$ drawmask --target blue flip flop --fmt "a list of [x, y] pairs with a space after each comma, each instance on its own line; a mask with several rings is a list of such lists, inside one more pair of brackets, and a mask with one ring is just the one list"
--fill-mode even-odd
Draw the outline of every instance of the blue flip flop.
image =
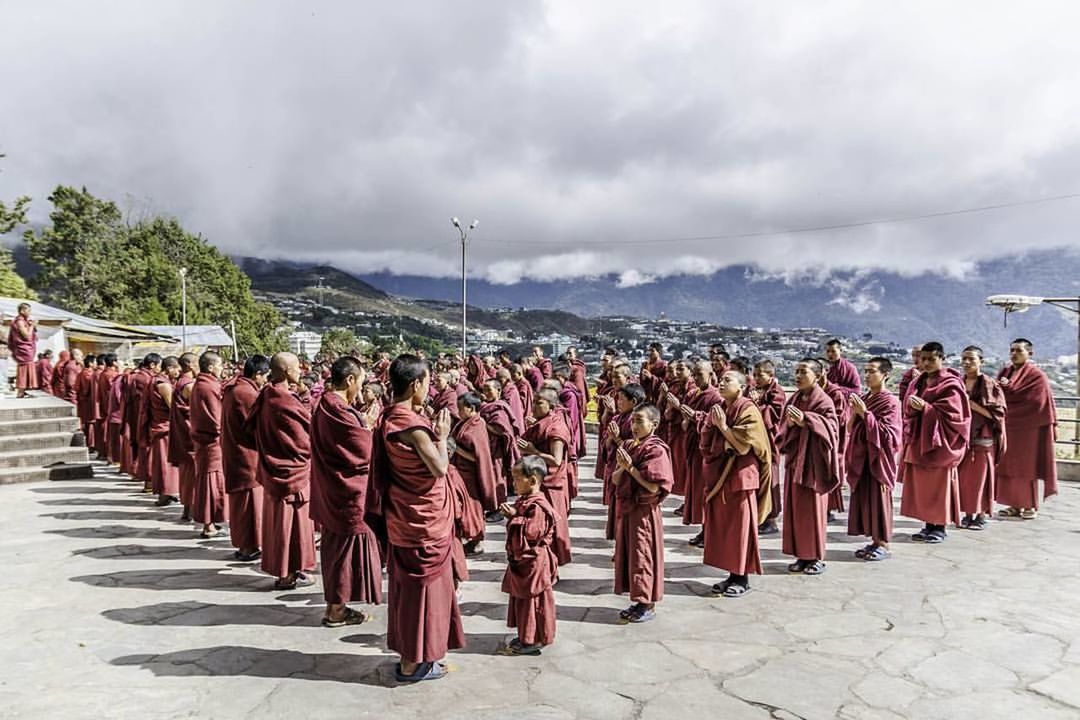
[[447, 671], [441, 663], [424, 662], [419, 664], [415, 672], [411, 675], [402, 675], [400, 663], [395, 666], [395, 678], [398, 682], [409, 683], [440, 679], [446, 675]]

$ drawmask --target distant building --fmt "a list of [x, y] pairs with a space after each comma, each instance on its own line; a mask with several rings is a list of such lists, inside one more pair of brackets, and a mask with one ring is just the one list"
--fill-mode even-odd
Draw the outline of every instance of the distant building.
[[305, 355], [310, 358], [315, 356], [321, 350], [322, 340], [322, 335], [311, 331], [295, 331], [290, 334], [288, 339], [290, 351], [297, 355]]

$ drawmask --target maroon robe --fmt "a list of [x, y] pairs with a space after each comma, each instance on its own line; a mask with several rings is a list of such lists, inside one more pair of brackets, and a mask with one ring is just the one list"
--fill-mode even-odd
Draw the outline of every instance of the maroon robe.
[[711, 386], [694, 394], [688, 401], [688, 405], [695, 411], [694, 416], [687, 421], [687, 484], [684, 499], [682, 519], [684, 525], [695, 525], [703, 523], [704, 500], [706, 492], [702, 474], [703, 470], [702, 461], [701, 436], [700, 432], [707, 420], [708, 414], [714, 406], [723, 402], [718, 388]]
[[207, 524], [220, 524], [228, 520], [221, 439], [223, 409], [221, 380], [211, 373], [199, 373], [193, 384], [190, 399], [190, 435], [194, 450], [195, 479], [192, 496], [191, 515], [196, 522]]
[[94, 424], [98, 417], [96, 378], [93, 369], [82, 367], [75, 379], [75, 385], [76, 407], [81, 427], [86, 439], [87, 447], [93, 448], [96, 441], [94, 429]]
[[242, 376], [223, 387], [222, 428], [222, 457], [230, 519], [230, 534], [233, 546], [240, 550], [253, 550], [261, 547], [263, 491], [256, 478], [258, 463], [257, 442], [247, 422], [259, 393], [254, 381]]
[[146, 438], [141, 437], [140, 428], [146, 390], [154, 376], [148, 368], [140, 368], [129, 374], [126, 386], [125, 408], [128, 437], [131, 447], [133, 466], [133, 475], [136, 479], [147, 483], [150, 479], [149, 448]]
[[54, 366], [48, 358], [41, 358], [37, 363], [37, 368], [39, 389], [53, 395], [53, 388]]
[[447, 409], [451, 416], [452, 421], [456, 422], [459, 418], [457, 404], [458, 396], [456, 391], [453, 387], [449, 386], [441, 392], [436, 392], [431, 401], [431, 408], [434, 415], [443, 409]]
[[589, 394], [586, 376], [586, 366], [584, 362], [576, 358], [571, 360], [569, 369], [570, 373], [569, 378], [570, 383], [578, 390], [581, 403], [579, 408], [583, 426], [588, 410]]
[[485, 512], [494, 512], [499, 506], [497, 490], [499, 479], [491, 451], [490, 440], [486, 424], [478, 412], [467, 419], [458, 422], [451, 432], [459, 450], [464, 450], [476, 457], [475, 461], [469, 460], [457, 452], [451, 460], [462, 477], [469, 495], [479, 502]]
[[996, 468], [996, 501], [1014, 508], [1028, 508], [1037, 510], [1039, 506], [1038, 481], [1044, 480], [1042, 500], [1057, 493], [1057, 475], [1055, 449], [1056, 410], [1049, 382], [1045, 374], [1030, 361], [1018, 368], [1010, 364], [999, 373], [999, 380], [1009, 377], [1009, 384], [1001, 385], [1008, 408], [1005, 424], [1008, 441], [1008, 450], [1002, 457]]
[[966, 453], [971, 419], [967, 392], [959, 372], [951, 368], [944, 368], [935, 374], [922, 373], [909, 392], [909, 399], [916, 395], [928, 403], [922, 412], [913, 410], [907, 403], [902, 410], [909, 421], [905, 429], [905, 449], [901, 471], [904, 487], [901, 500], [901, 514], [935, 525], [959, 524], [959, 488], [956, 468]]
[[616, 521], [614, 590], [616, 594], [629, 593], [632, 602], [650, 604], [662, 600], [664, 593], [664, 537], [661, 504], [672, 488], [673, 478], [669, 447], [653, 434], [641, 441], [635, 439], [624, 441], [620, 446], [630, 454], [634, 466], [645, 480], [659, 486], [655, 493], [650, 493], [627, 472], [623, 472], [616, 490]]
[[540, 491], [517, 498], [515, 505], [515, 515], [507, 521], [505, 546], [508, 563], [502, 582], [502, 591], [509, 595], [507, 625], [516, 628], [521, 645], [552, 644], [556, 631], [556, 610], [553, 586], [558, 576], [558, 564], [552, 547], [558, 515]]
[[115, 463], [116, 459], [111, 454], [112, 441], [110, 437], [109, 408], [109, 400], [112, 390], [112, 383], [115, 377], [119, 374], [117, 369], [110, 366], [100, 371], [95, 381], [95, 385], [97, 397], [96, 401], [98, 410], [97, 429], [98, 444], [96, 449], [100, 457]]
[[826, 550], [828, 494], [834, 490], [841, 481], [838, 450], [839, 442], [838, 422], [833, 401], [820, 387], [814, 386], [807, 395], [798, 391], [788, 400], [788, 406], [800, 409], [804, 414], [804, 426], [789, 424], [785, 415], [784, 426], [779, 438], [779, 447], [784, 459], [784, 521], [782, 525], [782, 552], [804, 561], [824, 560]]
[[398, 653], [405, 662], [434, 662], [443, 658], [448, 650], [465, 647], [465, 639], [453, 577], [452, 552], [455, 543], [453, 502], [446, 475], [433, 476], [415, 449], [398, 438], [402, 433], [420, 430], [436, 440], [429, 421], [400, 402], [386, 407], [375, 433], [375, 469], [372, 476], [375, 508], [382, 516], [388, 542], [387, 570], [388, 580], [387, 646]]
[[832, 384], [838, 386], [845, 396], [861, 392], [861, 381], [858, 369], [851, 361], [845, 358], [841, 358], [835, 363], [830, 363], [826, 373], [827, 380]]
[[[22, 315], [16, 315], [11, 324], [9, 330], [7, 343], [11, 359], [17, 364], [16, 373], [16, 389], [25, 390], [37, 389], [39, 381], [37, 375], [37, 334], [36, 327], [31, 325]], [[27, 336], [23, 337], [22, 330], [27, 330]]]
[[544, 379], [551, 379], [553, 375], [553, 368], [552, 361], [547, 358], [541, 358], [535, 361], [535, 366], [541, 373]]
[[[665, 441], [669, 443], [672, 458], [674, 482], [672, 494], [680, 496], [685, 496], [688, 470], [687, 462], [689, 437], [687, 430], [683, 425], [683, 415], [680, 410], [669, 404], [665, 404], [663, 411], [663, 422], [667, 429], [667, 437]], [[687, 395], [697, 391], [692, 382], [671, 384], [668, 390], [681, 402], [686, 402]]]
[[451, 496], [454, 520], [454, 546], [452, 550], [453, 573], [456, 585], [470, 578], [464, 548], [464, 543], [477, 542], [484, 540], [485, 519], [483, 510], [479, 502], [470, 496], [464, 481], [455, 466], [451, 463], [447, 470], [447, 483]]
[[781, 385], [774, 377], [766, 387], [755, 387], [754, 397], [763, 419], [770, 441], [773, 462], [771, 472], [771, 508], [767, 518], [758, 518], [763, 521], [776, 521], [782, 510], [782, 495], [780, 461], [777, 440], [783, 425], [783, 412], [788, 398]]
[[479, 413], [488, 426], [492, 457], [495, 464], [498, 479], [497, 492], [497, 499], [500, 504], [507, 497], [507, 488], [512, 486], [511, 468], [520, 458], [520, 451], [515, 442], [518, 436], [508, 406], [502, 400], [482, 403]]
[[314, 568], [316, 563], [313, 526], [309, 514], [310, 492], [310, 413], [297, 396], [290, 391], [287, 382], [267, 383], [257, 397], [249, 415], [248, 427], [253, 431], [258, 449], [257, 479], [264, 491], [262, 514], [262, 547], [261, 568], [269, 574], [281, 578]]
[[1007, 407], [1003, 389], [996, 380], [985, 374], [980, 373], [968, 394], [970, 403], [977, 403], [991, 413], [992, 417], [988, 418], [972, 411], [968, 449], [957, 470], [958, 475], [960, 511], [967, 515], [992, 514], [995, 494], [995, 465], [1003, 457], [1007, 447], [1007, 436], [1005, 431]]
[[647, 377], [641, 372], [641, 386], [645, 390], [648, 402], [658, 406], [662, 399], [660, 396], [660, 391], [666, 380], [666, 375], [668, 366], [667, 362], [661, 359], [654, 364], [643, 363], [643, 370], [648, 370], [651, 376]]
[[[625, 441], [633, 438], [632, 425], [632, 412], [611, 414], [609, 421], [601, 425], [602, 435], [604, 467], [602, 471], [603, 489], [602, 501], [607, 508], [607, 519], [605, 527], [605, 537], [610, 540], [614, 540], [616, 536], [616, 516], [615, 487], [612, 481], [612, 476], [616, 468], [616, 450]], [[618, 426], [619, 432], [617, 437], [612, 437], [608, 429], [609, 422], [614, 422]]]
[[521, 397], [516, 387], [511, 381], [502, 386], [501, 395], [501, 400], [505, 402], [509, 408], [516, 432], [520, 436], [525, 430], [525, 420], [526, 410], [522, 403]]
[[108, 420], [110, 443], [110, 454], [112, 461], [118, 464], [120, 473], [134, 475], [134, 463], [131, 446], [131, 442], [126, 431], [126, 407], [127, 387], [130, 377], [130, 373], [120, 373], [111, 382], [108, 406]]
[[168, 449], [168, 460], [178, 468], [181, 505], [190, 508], [193, 502], [195, 480], [194, 447], [190, 433], [190, 398], [184, 398], [184, 389], [196, 381], [191, 375], [185, 374], [179, 377], [174, 385], [172, 405], [170, 411], [170, 431]]
[[865, 416], [860, 417], [852, 412], [845, 461], [846, 478], [851, 490], [850, 505], [847, 534], [870, 536], [875, 543], [890, 543], [893, 527], [893, 507], [892, 492], [896, 482], [902, 433], [901, 408], [899, 398], [884, 389], [875, 394], [865, 393], [861, 396], [866, 406]]
[[[720, 490], [705, 502], [703, 513], [704, 547], [704, 563], [737, 575], [762, 574], [758, 541], [759, 509], [759, 493], [771, 497], [771, 446], [762, 449], [768, 456], [763, 460], [751, 446], [743, 455], [725, 437], [708, 416], [701, 426], [701, 443], [703, 488], [707, 497], [719, 482]], [[729, 404], [724, 402], [725, 415], [728, 426], [733, 429], [757, 422], [764, 431], [765, 423], [755, 403], [744, 395]], [[763, 477], [767, 487], [761, 487]], [[769, 443], [767, 431], [764, 442]]]
[[342, 604], [352, 601], [377, 604], [382, 600], [381, 560], [376, 536], [366, 521], [372, 448], [372, 430], [366, 427], [361, 414], [332, 390], [325, 393], [313, 412], [311, 424], [311, 517], [322, 526], [320, 554], [325, 601], [329, 604]]
[[542, 485], [542, 492], [556, 513], [555, 535], [552, 547], [561, 566], [571, 561], [571, 545], [568, 521], [568, 514], [570, 507], [567, 484], [570, 447], [573, 441], [563, 416], [553, 410], [546, 416], [539, 419], [525, 430], [524, 439], [533, 444], [540, 453], [551, 455], [554, 441], [562, 441], [564, 449], [562, 464], [556, 468], [549, 467]]
[[530, 366], [524, 370], [525, 376], [533, 388], [534, 392], [539, 391], [543, 384], [545, 378], [541, 370], [534, 366]]
[[159, 373], [150, 382], [143, 396], [143, 408], [141, 412], [141, 434], [146, 443], [151, 487], [155, 494], [174, 497], [179, 497], [179, 470], [168, 461], [168, 448], [170, 424], [170, 407], [159, 392], [159, 385], [166, 384], [171, 387], [171, 382], [166, 375]]
[[531, 415], [534, 396], [534, 391], [531, 385], [523, 375], [520, 379], [513, 381], [514, 386], [518, 391], [525, 416]]
[[[848, 400], [851, 391], [828, 380], [824, 389], [827, 395], [833, 400], [836, 410], [839, 427], [839, 441], [838, 452], [840, 459], [840, 477], [845, 479], [846, 475], [844, 466], [846, 449], [847, 427], [851, 412]], [[829, 495], [829, 502], [828, 511], [833, 512], [845, 512], [843, 496], [843, 482]]]

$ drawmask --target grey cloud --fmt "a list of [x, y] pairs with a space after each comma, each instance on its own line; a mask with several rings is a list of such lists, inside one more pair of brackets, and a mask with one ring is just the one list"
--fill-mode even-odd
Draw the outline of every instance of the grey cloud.
[[[614, 273], [623, 288], [746, 262], [805, 281], [808, 272], [839, 276], [870, 267], [965, 276], [976, 260], [1037, 247], [1073, 246], [1080, 201], [874, 227], [740, 240], [664, 243], [664, 239], [758, 232], [905, 215], [1080, 191], [1080, 98], [1074, 77], [1080, 50], [1073, 38], [1080, 6], [1063, 1], [1037, 14], [1010, 2], [906, 3], [884, 9], [877, 3], [553, 2], [358, 3], [208, 2], [6, 3], [1, 12], [10, 31], [0, 47], [0, 79], [8, 110], [0, 116], [0, 152], [9, 153], [0, 176], [0, 198], [32, 193], [36, 220], [49, 210], [43, 196], [57, 183], [85, 184], [101, 196], [147, 202], [154, 211], [171, 213], [230, 253], [332, 261], [348, 269], [451, 275], [459, 270], [451, 215], [482, 218], [471, 252], [473, 272], [496, 282]], [[876, 289], [838, 288], [837, 302], [872, 309]]]

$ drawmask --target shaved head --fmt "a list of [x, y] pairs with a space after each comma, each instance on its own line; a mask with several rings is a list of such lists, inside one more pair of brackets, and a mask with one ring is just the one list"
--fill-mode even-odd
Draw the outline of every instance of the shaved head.
[[300, 364], [299, 359], [296, 355], [290, 352], [280, 352], [273, 355], [270, 361], [270, 376], [271, 382], [277, 383], [287, 379], [294, 381], [299, 377]]

